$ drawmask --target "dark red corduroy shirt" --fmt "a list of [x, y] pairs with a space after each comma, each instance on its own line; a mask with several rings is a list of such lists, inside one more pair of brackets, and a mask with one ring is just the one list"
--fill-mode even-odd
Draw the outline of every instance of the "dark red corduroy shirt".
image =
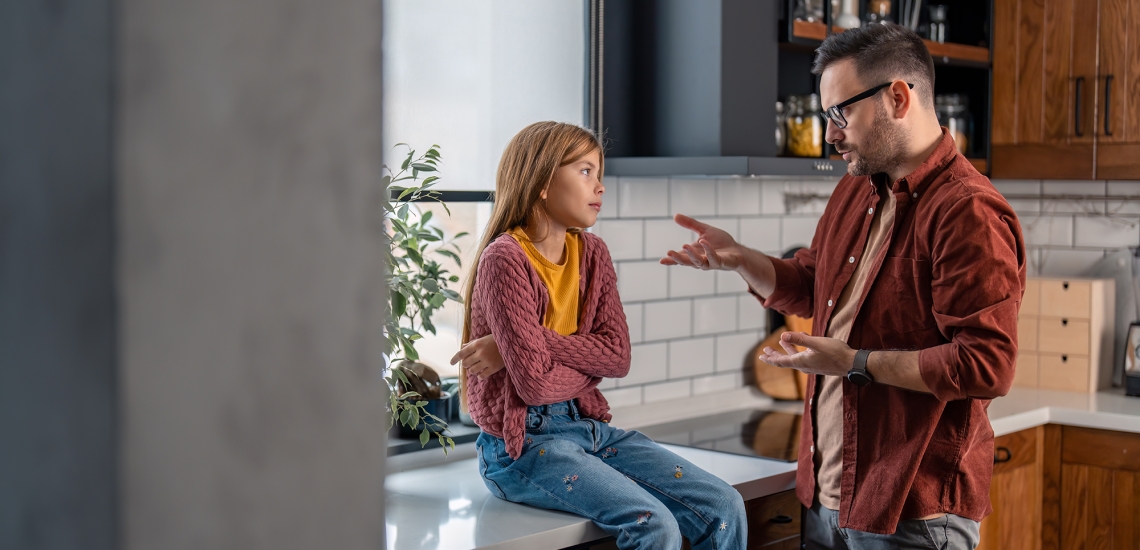
[[[933, 395], [876, 383], [862, 388], [843, 380], [843, 443], [839, 527], [877, 533], [893, 533], [899, 521], [945, 512], [979, 521], [990, 512], [989, 490], [993, 464], [993, 432], [986, 412], [991, 399], [1007, 394], [1013, 379], [1017, 349], [1017, 318], [1026, 276], [1025, 250], [1019, 221], [1008, 203], [956, 148], [944, 128], [942, 142], [920, 167], [891, 186], [897, 201], [894, 225], [882, 250], [872, 262], [869, 280], [860, 297], [849, 346], [871, 350], [918, 350], [921, 375]], [[775, 260], [776, 288], [763, 304], [784, 313], [813, 318], [813, 336], [823, 336], [842, 292], [863, 253], [873, 216], [867, 213], [879, 200], [870, 178], [846, 175], [840, 180], [819, 222], [811, 245], [789, 260]], [[812, 402], [806, 402], [802, 426], [796, 492], [804, 506], [812, 505], [815, 483], [812, 455], [814, 436]], [[806, 395], [814, 396], [820, 378], [810, 377]]]

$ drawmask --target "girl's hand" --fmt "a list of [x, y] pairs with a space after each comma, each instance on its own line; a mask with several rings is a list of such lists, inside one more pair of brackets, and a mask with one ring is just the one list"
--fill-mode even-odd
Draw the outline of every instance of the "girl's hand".
[[449, 362], [453, 365], [461, 361], [463, 366], [470, 373], [477, 376], [484, 381], [506, 366], [505, 365], [492, 334], [467, 343], [461, 349]]
[[678, 214], [673, 218], [677, 224], [698, 233], [697, 242], [683, 245], [683, 253], [671, 250], [659, 262], [664, 265], [684, 265], [704, 270], [735, 270], [741, 266], [741, 255], [738, 244], [727, 232], [684, 215]]

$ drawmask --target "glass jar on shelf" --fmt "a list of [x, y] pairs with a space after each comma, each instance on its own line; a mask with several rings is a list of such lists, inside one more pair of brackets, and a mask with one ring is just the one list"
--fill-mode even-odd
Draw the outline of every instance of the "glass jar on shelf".
[[818, 158], [824, 155], [823, 138], [824, 127], [818, 94], [811, 94], [806, 96], [793, 96], [788, 99], [792, 110], [788, 111], [787, 118], [787, 151], [789, 156]]
[[935, 96], [935, 109], [940, 125], [946, 127], [953, 138], [959, 152], [964, 155], [968, 155], [973, 139], [973, 118], [968, 109], [968, 97], [960, 94], [943, 94]]
[[794, 13], [794, 17], [799, 20], [809, 22], [824, 22], [824, 0], [797, 0]]
[[784, 156], [786, 149], [786, 117], [785, 106], [784, 102], [776, 101], [775, 130], [775, 137], [777, 156]]
[[891, 15], [891, 0], [869, 0], [867, 4], [867, 11], [864, 17], [865, 24], [884, 23], [889, 23], [893, 22]]

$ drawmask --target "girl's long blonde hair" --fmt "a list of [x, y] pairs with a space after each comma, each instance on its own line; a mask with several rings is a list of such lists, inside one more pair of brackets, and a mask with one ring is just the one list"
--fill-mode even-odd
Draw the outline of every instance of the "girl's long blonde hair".
[[495, 195], [490, 220], [476, 252], [465, 287], [464, 300], [464, 321], [462, 344], [471, 341], [471, 322], [472, 300], [480, 257], [487, 246], [502, 234], [517, 226], [525, 225], [527, 221], [536, 219], [543, 211], [541, 196], [559, 168], [578, 161], [591, 152], [598, 151], [600, 164], [597, 170], [599, 180], [604, 174], [603, 150], [600, 139], [589, 130], [572, 124], [547, 121], [532, 124], [523, 129], [508, 143], [498, 166]]

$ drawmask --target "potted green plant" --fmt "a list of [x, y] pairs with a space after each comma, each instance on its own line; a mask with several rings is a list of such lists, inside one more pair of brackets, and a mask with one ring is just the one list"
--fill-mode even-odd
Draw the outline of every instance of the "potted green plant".
[[442, 267], [438, 259], [446, 256], [461, 266], [460, 249], [454, 241], [467, 235], [464, 231], [447, 240], [441, 228], [430, 225], [433, 213], [419, 208], [416, 203], [422, 201], [439, 202], [450, 216], [450, 210], [440, 198], [441, 194], [432, 188], [439, 180], [440, 147], [436, 144], [419, 156], [407, 144], [396, 144], [409, 148], [398, 173], [386, 166], [382, 184], [388, 191], [384, 205], [389, 239], [386, 255], [389, 299], [387, 305], [384, 349], [387, 362], [385, 377], [391, 415], [389, 429], [398, 421], [401, 426], [418, 431], [421, 447], [435, 436], [446, 453], [455, 443], [445, 432], [448, 420], [428, 411], [431, 402], [423, 393], [423, 386], [418, 379], [424, 369], [415, 363], [419, 358], [415, 343], [422, 339], [425, 332], [437, 333], [431, 317], [449, 300], [462, 303], [461, 295], [448, 287], [460, 279]]

